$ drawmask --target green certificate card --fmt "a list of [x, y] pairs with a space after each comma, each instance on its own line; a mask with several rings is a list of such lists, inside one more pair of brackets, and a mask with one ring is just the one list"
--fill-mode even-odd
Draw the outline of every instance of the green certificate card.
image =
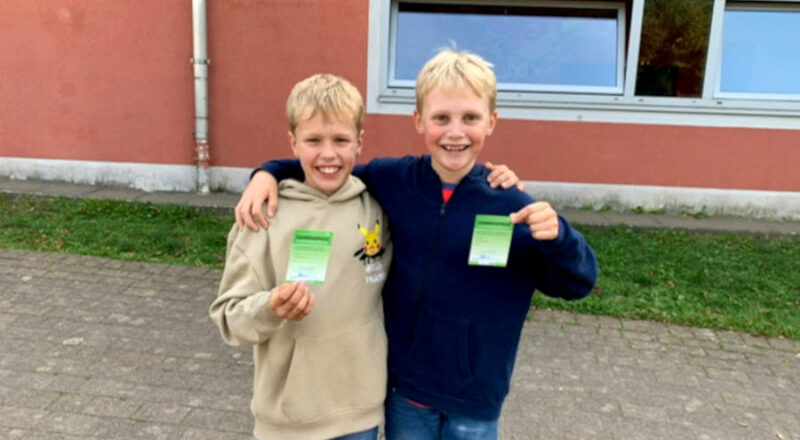
[[310, 230], [296, 230], [294, 234], [286, 276], [286, 282], [299, 281], [305, 281], [312, 284], [320, 284], [324, 282], [332, 244], [333, 232]]
[[513, 231], [513, 225], [508, 216], [488, 215], [477, 215], [475, 219], [475, 224], [470, 251], [468, 265], [481, 266], [506, 267]]

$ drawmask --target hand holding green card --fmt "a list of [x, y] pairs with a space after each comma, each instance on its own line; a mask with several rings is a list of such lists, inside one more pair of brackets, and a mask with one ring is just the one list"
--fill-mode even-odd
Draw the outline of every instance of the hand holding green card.
[[286, 276], [286, 282], [305, 281], [312, 284], [320, 284], [324, 282], [332, 244], [333, 233], [328, 231], [302, 230], [296, 230], [294, 234]]
[[468, 265], [479, 266], [506, 267], [513, 231], [513, 225], [508, 216], [488, 215], [476, 215], [474, 228], [470, 252], [468, 260]]

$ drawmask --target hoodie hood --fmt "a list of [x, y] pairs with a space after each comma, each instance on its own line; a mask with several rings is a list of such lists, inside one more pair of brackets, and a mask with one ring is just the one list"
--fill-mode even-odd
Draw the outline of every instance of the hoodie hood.
[[284, 198], [305, 201], [311, 201], [316, 200], [332, 202], [339, 202], [348, 200], [357, 197], [367, 189], [365, 185], [359, 178], [350, 175], [343, 185], [332, 195], [328, 196], [304, 183], [294, 179], [288, 179], [282, 180], [279, 184], [279, 196]]

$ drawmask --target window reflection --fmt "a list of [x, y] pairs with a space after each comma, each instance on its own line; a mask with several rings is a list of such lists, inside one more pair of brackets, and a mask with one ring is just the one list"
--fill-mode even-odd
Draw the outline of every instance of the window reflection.
[[722, 92], [776, 94], [800, 94], [800, 25], [800, 11], [725, 10], [720, 89]]
[[710, 30], [713, 0], [646, 0], [645, 4], [635, 94], [642, 96], [666, 96], [701, 97]]
[[535, 90], [537, 85], [560, 87], [568, 91], [570, 86], [595, 87], [621, 87], [621, 70], [618, 63], [620, 57], [618, 9], [603, 9], [509, 6], [399, 3], [396, 27], [393, 79], [413, 81], [424, 62], [445, 46], [478, 53], [494, 64], [500, 87], [505, 90]]

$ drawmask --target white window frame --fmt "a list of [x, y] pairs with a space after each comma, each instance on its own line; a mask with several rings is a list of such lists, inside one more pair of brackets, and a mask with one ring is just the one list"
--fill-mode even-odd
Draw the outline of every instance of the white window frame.
[[[718, 90], [721, 56], [722, 22], [727, 0], [714, 0], [702, 97], [692, 98], [636, 96], [635, 89], [644, 5], [645, 0], [632, 0], [630, 32], [628, 36], [628, 53], [637, 56], [623, 57], [625, 76], [621, 93], [615, 95], [529, 91], [499, 91], [497, 103], [501, 118], [514, 119], [654, 124], [677, 125], [800, 129], [800, 102], [774, 100], [751, 96], [747, 99], [719, 95]], [[410, 115], [415, 104], [413, 87], [389, 86], [391, 47], [391, 28], [392, 8], [397, 0], [370, 0], [367, 81], [367, 112], [378, 114]], [[555, 4], [552, 0], [545, 2], [534, 0], [466, 0], [457, 3], [482, 3], [537, 6]], [[783, 2], [800, 6], [800, 0], [774, 0], [770, 3]], [[454, 0], [412, 0], [439, 3]]]

